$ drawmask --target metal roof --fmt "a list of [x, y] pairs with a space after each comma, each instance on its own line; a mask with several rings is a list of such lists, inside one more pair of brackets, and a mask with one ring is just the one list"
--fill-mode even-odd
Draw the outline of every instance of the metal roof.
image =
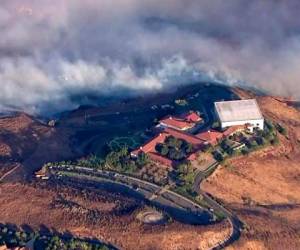
[[250, 99], [246, 100], [239, 100], [229, 101], [215, 102], [215, 107], [221, 121], [222, 122], [242, 121], [253, 120], [259, 120], [263, 119], [263, 117], [259, 107], [255, 99]]

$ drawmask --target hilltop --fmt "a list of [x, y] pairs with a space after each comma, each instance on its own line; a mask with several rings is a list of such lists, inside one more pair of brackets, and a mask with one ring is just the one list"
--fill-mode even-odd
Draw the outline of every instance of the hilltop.
[[[143, 130], [153, 123], [153, 118], [146, 121], [144, 112], [150, 110], [154, 117], [155, 100], [159, 100], [160, 105], [168, 104], [161, 99], [152, 98], [151, 108], [147, 109], [143, 106], [139, 109], [135, 109], [132, 116], [128, 112], [140, 102], [138, 100], [122, 104], [121, 114], [116, 113], [117, 107], [99, 108], [94, 107], [77, 110], [63, 116], [54, 127], [43, 123], [33, 117], [23, 113], [0, 119], [0, 174], [10, 173], [5, 178], [5, 183], [1, 183], [0, 201], [1, 205], [0, 220], [17, 225], [27, 224], [38, 229], [42, 224], [59, 231], [67, 231], [79, 236], [97, 237], [125, 249], [144, 249], [148, 246], [157, 249], [172, 249], [176, 247], [182, 249], [206, 249], [225, 238], [231, 229], [226, 221], [208, 226], [192, 226], [174, 222], [158, 226], [141, 225], [135, 218], [137, 213], [145, 208], [145, 204], [141, 204], [132, 198], [103, 191], [96, 193], [88, 191], [80, 191], [66, 187], [42, 185], [34, 181], [30, 183], [24, 181], [24, 176], [29, 177], [46, 162], [75, 159], [95, 150], [97, 143], [102, 144], [104, 139], [115, 136], [115, 134], [106, 135], [101, 132], [102, 127], [121, 134], [126, 130], [114, 131], [115, 121], [133, 121], [141, 124]], [[233, 93], [224, 91], [225, 100], [237, 95], [243, 99], [256, 98], [264, 116], [275, 124], [279, 123], [286, 128], [286, 135], [279, 134], [280, 144], [269, 146], [248, 155], [235, 157], [226, 161], [206, 180], [202, 184], [201, 188], [215, 197], [241, 219], [246, 225], [240, 239], [229, 247], [229, 249], [276, 249], [283, 244], [281, 237], [285, 238], [284, 249], [297, 249], [300, 244], [298, 237], [299, 233], [300, 205], [299, 189], [300, 167], [300, 111], [286, 99], [268, 96], [258, 96], [254, 93], [234, 88]], [[132, 125], [131, 130], [138, 134], [140, 127]], [[136, 235], [141, 239], [136, 243]], [[144, 99], [141, 103], [149, 104]], [[219, 95], [215, 99], [223, 99]], [[209, 98], [215, 93], [210, 92]], [[175, 112], [169, 109], [165, 112]], [[191, 242], [187, 248], [186, 242]], [[130, 210], [123, 210], [123, 206]], [[202, 99], [203, 103], [208, 99]], [[111, 127], [108, 122], [112, 121]], [[22, 184], [17, 181], [22, 180]]]

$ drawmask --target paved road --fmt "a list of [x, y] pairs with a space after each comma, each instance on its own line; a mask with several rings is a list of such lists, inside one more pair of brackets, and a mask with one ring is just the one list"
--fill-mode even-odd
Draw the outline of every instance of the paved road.
[[97, 182], [110, 181], [110, 182], [125, 186], [143, 195], [146, 200], [166, 207], [170, 210], [183, 221], [185, 216], [190, 217], [186, 219], [189, 223], [193, 222], [192, 216], [196, 223], [210, 223], [213, 218], [212, 213], [195, 202], [185, 197], [170, 190], [166, 189], [154, 184], [137, 178], [125, 175], [110, 171], [100, 170], [95, 170], [78, 166], [69, 166], [63, 165], [61, 166], [51, 168], [50, 172], [52, 172], [53, 176], [57, 176], [66, 180], [70, 183], [72, 178], [77, 180], [81, 178], [82, 182], [87, 184], [87, 181], [93, 181]]
[[[185, 209], [185, 210], [196, 213], [200, 213], [207, 210], [202, 207], [198, 204], [170, 190], [163, 189], [159, 186], [149, 182], [133, 177], [109, 171], [101, 170], [95, 170], [88, 168], [77, 166], [62, 165], [58, 167], [52, 168], [56, 174], [61, 175], [60, 171], [74, 172], [80, 174], [90, 175], [105, 179], [114, 182], [125, 185], [131, 188], [134, 187], [135, 190], [145, 195], [146, 198], [168, 206], [171, 205], [177, 208]], [[227, 218], [230, 223], [232, 228], [230, 236], [223, 241], [218, 243], [210, 249], [215, 250], [222, 249], [237, 240], [240, 236], [243, 224], [234, 214], [219, 203], [210, 195], [200, 189], [201, 183], [207, 175], [199, 172], [195, 179], [194, 189], [203, 197], [205, 202], [215, 211], [222, 212]], [[218, 165], [212, 165], [213, 168]]]
[[[199, 172], [196, 177], [195, 180], [194, 185], [193, 187], [196, 192], [203, 197], [205, 202], [212, 208], [216, 211], [219, 211], [223, 213], [227, 218], [232, 227], [230, 236], [228, 237], [223, 241], [219, 243], [215, 246], [210, 249], [215, 250], [217, 250], [222, 249], [231, 244], [235, 241], [240, 238], [241, 231], [243, 228], [243, 224], [239, 219], [239, 218], [226, 208], [215, 200], [212, 196], [205, 192], [201, 190], [200, 185], [201, 187], [201, 182], [206, 178], [208, 177], [207, 173], [203, 172]], [[216, 168], [219, 164], [220, 163], [215, 163], [217, 164], [214, 164], [207, 170], [208, 174], [211, 170], [211, 168]]]
[[206, 178], [208, 177], [210, 173], [211, 173], [219, 166], [219, 162], [214, 162], [213, 164], [208, 167], [205, 171], [198, 171], [198, 173], [196, 175], [193, 186], [194, 191], [198, 192], [198, 190], [200, 187], [201, 182]]

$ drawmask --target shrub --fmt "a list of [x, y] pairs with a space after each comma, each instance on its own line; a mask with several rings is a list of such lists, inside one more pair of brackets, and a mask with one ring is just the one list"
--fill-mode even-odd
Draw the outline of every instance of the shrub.
[[244, 147], [241, 151], [242, 154], [245, 155], [249, 154], [249, 150], [245, 149]]
[[220, 143], [221, 148], [225, 151], [229, 150], [230, 147], [228, 139], [224, 139], [223, 141], [222, 139], [221, 145]]
[[214, 157], [217, 161], [222, 162], [224, 159], [223, 155], [218, 151], [214, 151], [213, 154]]
[[255, 134], [260, 137], [263, 136], [264, 132], [263, 130], [256, 128], [255, 130]]
[[213, 149], [211, 148], [213, 148], [211, 144], [204, 144], [202, 150], [203, 152], [207, 152], [211, 150]]
[[231, 147], [229, 147], [226, 149], [226, 153], [229, 155], [233, 155], [234, 151]]
[[274, 126], [272, 122], [270, 121], [265, 120], [265, 126], [268, 130], [272, 132], [273, 130], [274, 132]]
[[263, 137], [256, 137], [255, 140], [258, 145], [264, 145], [265, 143], [265, 141]]
[[211, 129], [216, 129], [220, 128], [220, 123], [217, 121], [213, 123], [211, 127], [213, 128]]
[[250, 143], [250, 148], [256, 148], [258, 145], [256, 141], [257, 140], [251, 140]]
[[285, 135], [287, 134], [287, 131], [286, 130], [281, 124], [277, 123], [276, 126], [277, 131], [282, 134]]
[[277, 136], [276, 136], [270, 140], [271, 145], [277, 145], [279, 142], [279, 140]]
[[174, 101], [176, 102], [175, 103], [178, 105], [183, 106], [187, 106], [188, 105], [188, 101], [185, 99], [178, 99]]

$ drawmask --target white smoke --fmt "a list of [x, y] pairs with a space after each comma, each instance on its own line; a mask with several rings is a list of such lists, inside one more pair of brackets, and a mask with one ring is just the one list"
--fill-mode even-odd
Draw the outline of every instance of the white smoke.
[[300, 98], [300, 20], [297, 15], [300, 5], [297, 0], [263, 2], [259, 0], [249, 1], [240, 0], [224, 1], [168, 0], [164, 1], [152, 0], [121, 0], [117, 1], [101, 0], [3, 0], [0, 7], [0, 30], [1, 34], [0, 45], [0, 111], [6, 109], [21, 109], [33, 113], [48, 111], [54, 112], [75, 107], [79, 104], [72, 96], [85, 95], [128, 95], [173, 89], [180, 85], [198, 81], [222, 81], [228, 84], [246, 84], [274, 93]]

